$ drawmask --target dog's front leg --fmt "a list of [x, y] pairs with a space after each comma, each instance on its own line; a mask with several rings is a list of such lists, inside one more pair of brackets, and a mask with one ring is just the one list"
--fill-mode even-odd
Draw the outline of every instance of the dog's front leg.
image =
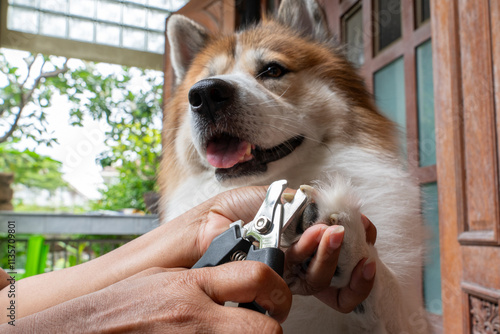
[[[316, 223], [324, 223], [332, 225], [343, 225], [345, 230], [344, 238], [341, 248], [336, 272], [331, 282], [331, 286], [341, 289], [346, 287], [351, 281], [351, 274], [358, 263], [363, 259], [367, 259], [365, 263], [376, 262], [376, 274], [373, 288], [369, 296], [351, 312], [343, 315], [344, 325], [348, 333], [430, 333], [425, 316], [420, 311], [415, 315], [416, 310], [421, 310], [420, 301], [407, 298], [402, 289], [404, 283], [399, 280], [387, 264], [380, 259], [376, 247], [367, 243], [365, 230], [362, 220], [360, 202], [350, 182], [337, 175], [328, 185], [319, 187], [315, 193], [316, 213], [312, 215]], [[296, 271], [298, 280], [305, 278], [299, 274], [307, 269], [305, 264]], [[305, 286], [296, 280], [291, 288]], [[415, 288], [407, 285], [405, 289]], [[301, 294], [300, 290], [295, 292]]]

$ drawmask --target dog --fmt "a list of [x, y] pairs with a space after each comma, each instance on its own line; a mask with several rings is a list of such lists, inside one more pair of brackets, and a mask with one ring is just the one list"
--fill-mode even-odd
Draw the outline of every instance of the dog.
[[[422, 304], [421, 282], [425, 232], [422, 224], [419, 187], [406, 170], [400, 152], [397, 127], [379, 112], [362, 79], [329, 32], [324, 14], [315, 0], [282, 0], [276, 18], [264, 19], [261, 23], [234, 34], [222, 35], [211, 33], [195, 22], [181, 15], [171, 15], [167, 25], [171, 62], [176, 79], [175, 92], [165, 109], [163, 135], [163, 155], [159, 176], [162, 200], [162, 220], [167, 221], [220, 192], [231, 188], [248, 185], [265, 185], [279, 179], [287, 179], [289, 186], [296, 188], [303, 184], [314, 184], [316, 188], [317, 221], [341, 224], [346, 228], [338, 266], [339, 271], [332, 280], [332, 286], [342, 287], [348, 284], [353, 267], [364, 257], [376, 262], [377, 271], [374, 286], [368, 298], [352, 312], [342, 315], [311, 296], [295, 295], [290, 315], [283, 325], [285, 332], [306, 333], [429, 333], [430, 329]], [[362, 212], [377, 226], [378, 236], [376, 246], [368, 245], [361, 221]]]

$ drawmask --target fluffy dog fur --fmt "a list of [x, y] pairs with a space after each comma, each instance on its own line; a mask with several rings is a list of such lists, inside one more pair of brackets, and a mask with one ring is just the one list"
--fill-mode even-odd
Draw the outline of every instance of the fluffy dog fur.
[[[347, 285], [353, 268], [363, 256], [377, 262], [377, 273], [374, 287], [370, 295], [355, 312], [341, 314], [329, 308], [311, 296], [295, 296], [290, 316], [283, 326], [286, 332], [306, 333], [319, 332], [352, 333], [430, 333], [423, 308], [420, 288], [423, 250], [423, 237], [418, 186], [406, 171], [398, 155], [397, 132], [393, 124], [379, 113], [361, 78], [332, 41], [321, 9], [314, 0], [283, 0], [277, 19], [267, 20], [254, 27], [231, 35], [211, 34], [196, 23], [182, 16], [174, 15], [169, 20], [167, 31], [171, 49], [171, 59], [177, 81], [176, 91], [165, 110], [163, 137], [164, 148], [160, 176], [162, 195], [162, 220], [171, 219], [219, 192], [236, 186], [269, 184], [276, 179], [287, 179], [291, 188], [304, 184], [315, 184], [318, 189], [316, 199], [320, 220], [328, 222], [332, 213], [346, 229], [339, 262], [340, 273], [332, 281], [333, 286], [341, 287]], [[216, 87], [210, 98], [224, 100], [224, 105], [208, 114], [195, 111], [201, 97], [193, 95], [194, 85], [205, 79], [215, 79], [226, 87], [222, 99]], [[377, 226], [378, 236], [375, 247], [366, 244], [364, 230], [360, 221], [361, 211]], [[236, 161], [215, 163], [207, 157], [211, 154], [221, 161], [228, 157], [241, 159], [233, 166]], [[243, 154], [239, 147], [246, 145], [249, 151]], [[215, 154], [209, 145], [223, 151]], [[227, 148], [232, 144], [239, 148]]]

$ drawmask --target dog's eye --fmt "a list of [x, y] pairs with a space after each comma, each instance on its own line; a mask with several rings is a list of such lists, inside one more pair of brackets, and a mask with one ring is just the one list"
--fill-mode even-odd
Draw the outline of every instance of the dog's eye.
[[275, 63], [271, 63], [264, 66], [259, 73], [258, 77], [263, 78], [277, 78], [281, 77], [290, 71], [286, 69], [286, 68], [279, 64]]

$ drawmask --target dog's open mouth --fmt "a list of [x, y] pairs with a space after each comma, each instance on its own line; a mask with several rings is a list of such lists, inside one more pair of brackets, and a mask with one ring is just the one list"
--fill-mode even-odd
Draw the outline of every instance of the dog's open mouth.
[[220, 178], [228, 178], [254, 174], [267, 171], [267, 164], [274, 161], [281, 159], [293, 152], [296, 148], [302, 144], [304, 136], [296, 136], [276, 146], [266, 149], [261, 148], [237, 137], [232, 136], [228, 134], [223, 134], [209, 140], [207, 143], [206, 154], [207, 160], [212, 166], [216, 167], [216, 175]]

